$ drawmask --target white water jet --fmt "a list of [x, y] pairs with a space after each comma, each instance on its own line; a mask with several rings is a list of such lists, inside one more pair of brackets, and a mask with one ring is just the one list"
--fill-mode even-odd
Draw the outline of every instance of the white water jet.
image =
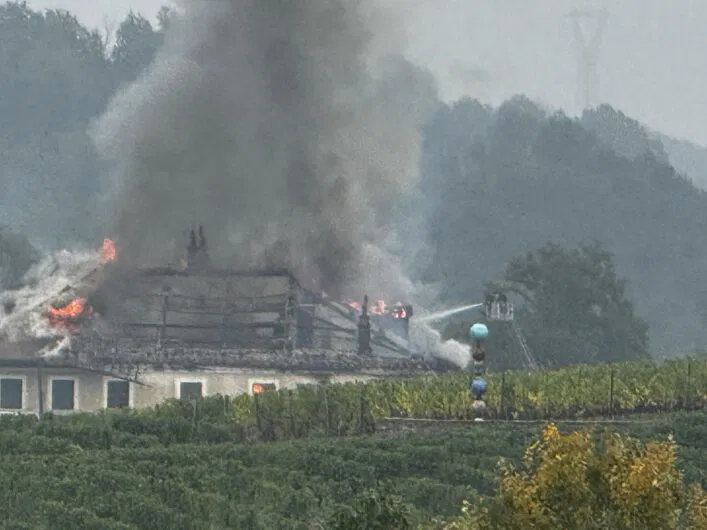
[[437, 321], [442, 320], [454, 315], [477, 308], [481, 307], [485, 304], [481, 303], [474, 303], [450, 309], [435, 312], [425, 316], [416, 319], [418, 323], [425, 323]]

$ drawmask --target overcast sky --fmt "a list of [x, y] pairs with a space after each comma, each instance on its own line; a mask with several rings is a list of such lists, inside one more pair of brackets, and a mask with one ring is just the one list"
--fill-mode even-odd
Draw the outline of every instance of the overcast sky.
[[[586, 0], [384, 0], [404, 6], [409, 34], [409, 57], [430, 69], [437, 77], [446, 99], [467, 94], [495, 103], [515, 93], [525, 93], [535, 99], [572, 113], [577, 109], [577, 56], [573, 30], [566, 15], [574, 6], [592, 3]], [[707, 145], [707, 62], [703, 59], [707, 44], [707, 2], [703, 0], [617, 0], [608, 3], [610, 12], [599, 56], [600, 99], [666, 134]], [[104, 28], [106, 22], [119, 22], [131, 8], [152, 19], [164, 0], [28, 0], [34, 8], [59, 7], [71, 10], [87, 25]], [[585, 33], [591, 29], [587, 23]]]

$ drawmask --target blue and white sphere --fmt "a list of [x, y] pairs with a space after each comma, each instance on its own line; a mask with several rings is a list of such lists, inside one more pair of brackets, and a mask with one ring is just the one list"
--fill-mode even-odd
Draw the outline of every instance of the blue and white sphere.
[[481, 323], [474, 323], [470, 328], [469, 332], [472, 339], [481, 340], [488, 338], [489, 332], [487, 326]]
[[473, 381], [471, 386], [472, 392], [475, 396], [480, 397], [484, 395], [487, 389], [487, 384], [485, 380], [481, 378], [475, 378]]

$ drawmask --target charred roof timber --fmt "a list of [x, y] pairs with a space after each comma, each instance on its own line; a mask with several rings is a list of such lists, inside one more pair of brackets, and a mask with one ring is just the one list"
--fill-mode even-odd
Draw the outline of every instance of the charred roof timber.
[[[152, 269], [147, 271], [138, 271], [127, 281], [109, 285], [103, 298], [100, 291], [94, 295], [107, 302], [102, 321], [111, 324], [112, 332], [109, 342], [117, 340], [126, 346], [107, 346], [94, 349], [140, 350], [140, 344], [146, 351], [153, 351], [155, 342], [162, 348], [176, 351], [196, 348], [215, 348], [227, 352], [248, 350], [286, 354], [298, 351], [314, 351], [366, 356], [410, 356], [409, 347], [405, 346], [410, 307], [396, 306], [385, 315], [371, 314], [366, 296], [363, 314], [346, 302], [338, 302], [303, 288], [289, 272], [284, 270], [246, 271], [213, 270], [183, 271], [172, 269]], [[389, 333], [404, 340], [394, 340]], [[371, 332], [375, 326], [375, 338]]]

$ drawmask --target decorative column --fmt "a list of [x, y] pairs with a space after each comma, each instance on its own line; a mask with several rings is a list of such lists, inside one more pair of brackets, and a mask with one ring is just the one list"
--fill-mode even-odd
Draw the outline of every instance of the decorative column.
[[483, 417], [487, 407], [483, 397], [487, 389], [487, 383], [483, 377], [486, 371], [486, 363], [485, 365], [486, 353], [485, 342], [488, 337], [489, 333], [487, 326], [481, 323], [475, 323], [470, 328], [469, 333], [472, 340], [471, 350], [472, 354], [472, 362], [473, 378], [471, 386], [471, 392], [474, 398], [473, 407], [475, 417], [475, 421], [483, 421]]

